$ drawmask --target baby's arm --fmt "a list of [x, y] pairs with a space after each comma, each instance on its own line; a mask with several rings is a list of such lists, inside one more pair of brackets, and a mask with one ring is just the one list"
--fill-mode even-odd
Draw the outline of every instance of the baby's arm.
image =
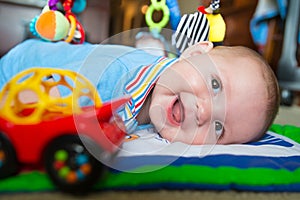
[[64, 69], [69, 69], [74, 71], [78, 71], [84, 61], [89, 53], [96, 47], [90, 44], [78, 45], [74, 45], [64, 42], [47, 42], [36, 39], [29, 39], [19, 44], [10, 50], [0, 61], [0, 88], [14, 76], [20, 72], [27, 69], [34, 67], [50, 67]]

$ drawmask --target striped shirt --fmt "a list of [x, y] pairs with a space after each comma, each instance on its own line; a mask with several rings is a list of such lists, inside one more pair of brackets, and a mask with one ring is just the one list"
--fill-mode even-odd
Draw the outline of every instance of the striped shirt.
[[128, 133], [135, 131], [138, 125], [136, 118], [142, 107], [146, 99], [153, 88], [158, 79], [163, 72], [174, 63], [178, 60], [174, 58], [172, 59], [164, 57], [159, 57], [154, 63], [146, 66], [144, 66], [137, 70], [125, 85], [124, 94], [128, 94], [131, 95], [131, 100], [123, 107], [125, 108], [118, 113], [122, 118], [125, 124]]

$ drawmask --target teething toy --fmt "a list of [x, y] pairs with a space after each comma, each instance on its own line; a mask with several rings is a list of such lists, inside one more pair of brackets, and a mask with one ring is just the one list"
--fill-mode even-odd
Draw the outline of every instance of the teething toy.
[[[149, 26], [151, 32], [154, 28], [157, 32], [160, 32], [162, 28], [166, 26], [169, 20], [170, 12], [166, 4], [166, 0], [161, 0], [159, 1], [155, 0], [151, 0], [151, 3], [147, 10], [145, 17], [147, 25]], [[161, 11], [163, 12], [163, 16], [160, 22], [154, 22], [152, 18], [154, 10], [155, 11]]]

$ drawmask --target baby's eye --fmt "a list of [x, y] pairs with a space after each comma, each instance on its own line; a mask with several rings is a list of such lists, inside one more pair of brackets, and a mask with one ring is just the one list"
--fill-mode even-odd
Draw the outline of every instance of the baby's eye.
[[215, 131], [217, 136], [219, 137], [223, 134], [224, 128], [222, 123], [218, 121], [215, 121]]
[[213, 88], [213, 93], [216, 94], [220, 92], [222, 88], [222, 86], [219, 80], [214, 78], [211, 80], [212, 90]]

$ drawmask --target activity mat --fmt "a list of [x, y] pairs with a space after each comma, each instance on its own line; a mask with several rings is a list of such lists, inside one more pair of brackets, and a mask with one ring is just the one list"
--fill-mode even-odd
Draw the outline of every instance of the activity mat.
[[[106, 171], [102, 179], [94, 186], [93, 190], [134, 190], [157, 189], [187, 189], [210, 190], [227, 190], [250, 191], [279, 192], [300, 192], [300, 127], [288, 125], [280, 125], [274, 124], [267, 133], [260, 141], [247, 144], [235, 145], [215, 145], [213, 148], [205, 145], [200, 146], [189, 146], [178, 143], [170, 144], [150, 129], [137, 132], [134, 138], [128, 138], [124, 145], [127, 149], [119, 153], [112, 168]], [[0, 181], [0, 193], [13, 192], [22, 192], [53, 191], [57, 190], [43, 171], [25, 171], [15, 176], [4, 179]]]

